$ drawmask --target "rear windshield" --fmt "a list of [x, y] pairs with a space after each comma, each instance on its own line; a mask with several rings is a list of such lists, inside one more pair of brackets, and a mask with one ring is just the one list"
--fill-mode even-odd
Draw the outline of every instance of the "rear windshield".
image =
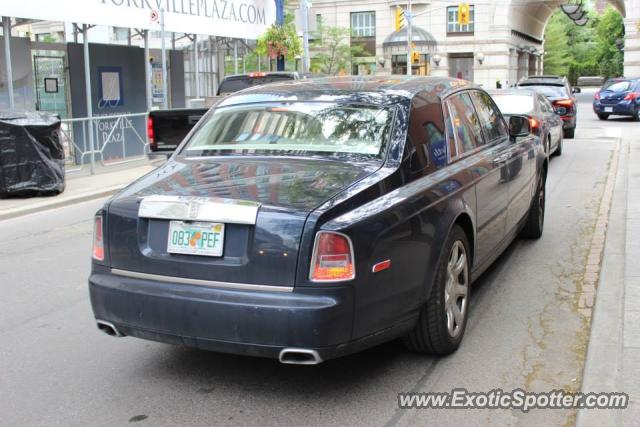
[[382, 158], [393, 116], [393, 110], [376, 106], [360, 105], [338, 105], [334, 103], [316, 102], [315, 103], [267, 104], [253, 104], [218, 108], [207, 116], [181, 152], [183, 156], [206, 156], [230, 154], [237, 155], [287, 155], [340, 157], [346, 155], [351, 158], [376, 159]]
[[547, 97], [568, 97], [567, 91], [564, 86], [558, 86], [536, 85], [526, 85], [526, 89], [531, 89]]
[[610, 91], [613, 92], [624, 92], [630, 90], [632, 83], [631, 81], [617, 81], [615, 82], [611, 82], [611, 84], [606, 86], [604, 90]]
[[534, 108], [534, 99], [532, 95], [493, 95], [492, 97], [502, 113], [510, 115], [517, 114], [529, 114], [533, 112]]
[[245, 89], [249, 87], [262, 85], [270, 83], [286, 81], [295, 79], [293, 75], [268, 75], [266, 76], [259, 76], [251, 77], [249, 76], [224, 80], [220, 85], [218, 92], [218, 95], [222, 95], [236, 92]]

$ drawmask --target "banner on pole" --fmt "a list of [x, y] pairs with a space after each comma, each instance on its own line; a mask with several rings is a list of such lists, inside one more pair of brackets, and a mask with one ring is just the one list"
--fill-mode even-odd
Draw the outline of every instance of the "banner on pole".
[[4, 1], [0, 6], [0, 16], [58, 21], [152, 30], [159, 30], [159, 20], [154, 18], [163, 9], [165, 14], [165, 30], [171, 32], [197, 34], [227, 37], [257, 39], [276, 19], [276, 6], [274, 0], [57, 0], [54, 4], [49, 0], [22, 0], [18, 1]]

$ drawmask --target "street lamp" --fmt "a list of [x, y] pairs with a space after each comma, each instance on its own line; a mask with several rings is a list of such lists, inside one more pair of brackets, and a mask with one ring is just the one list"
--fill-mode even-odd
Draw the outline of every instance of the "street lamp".
[[442, 59], [440, 55], [439, 54], [435, 54], [432, 59], [433, 59], [433, 61], [437, 68], [439, 66]]
[[386, 61], [385, 57], [382, 56], [378, 58], [378, 62], [381, 67], [384, 68]]
[[476, 58], [479, 64], [482, 65], [485, 59], [485, 55], [481, 52], [476, 55]]

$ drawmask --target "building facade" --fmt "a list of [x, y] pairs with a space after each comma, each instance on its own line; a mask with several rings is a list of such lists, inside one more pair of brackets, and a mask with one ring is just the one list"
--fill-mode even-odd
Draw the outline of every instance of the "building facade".
[[[541, 73], [543, 64], [543, 39], [517, 25], [521, 20], [517, 11], [505, 6], [504, 1], [494, 0], [474, 4], [470, 2], [470, 21], [468, 25], [459, 25], [457, 21], [458, 2], [417, 0], [412, 2], [412, 42], [420, 60], [412, 61], [412, 74], [456, 77], [473, 81], [487, 88], [495, 88], [498, 82], [504, 87], [515, 83], [523, 76]], [[407, 8], [407, 2], [388, 0], [313, 0], [313, 10], [317, 21], [324, 25], [351, 28], [351, 44], [360, 44], [366, 48], [366, 54], [354, 59], [351, 74], [406, 75], [407, 54], [406, 29], [396, 32], [394, 26], [396, 7]]]

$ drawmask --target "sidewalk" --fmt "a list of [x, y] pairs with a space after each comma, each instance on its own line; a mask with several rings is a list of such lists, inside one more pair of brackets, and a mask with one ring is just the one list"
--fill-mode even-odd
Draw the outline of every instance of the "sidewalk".
[[88, 166], [82, 171], [67, 174], [65, 191], [57, 196], [45, 197], [16, 198], [0, 199], [0, 220], [6, 219], [44, 210], [60, 207], [88, 200], [112, 195], [133, 181], [151, 171], [160, 165], [162, 161], [144, 162], [118, 166], [113, 166], [113, 169], [103, 168], [98, 169], [96, 174], [92, 175], [88, 174]]
[[629, 407], [623, 411], [599, 410], [579, 410], [576, 426], [637, 425], [640, 415], [640, 140], [627, 140], [622, 145], [612, 202], [602, 265], [594, 311], [582, 385], [582, 392], [624, 392], [630, 395]]

